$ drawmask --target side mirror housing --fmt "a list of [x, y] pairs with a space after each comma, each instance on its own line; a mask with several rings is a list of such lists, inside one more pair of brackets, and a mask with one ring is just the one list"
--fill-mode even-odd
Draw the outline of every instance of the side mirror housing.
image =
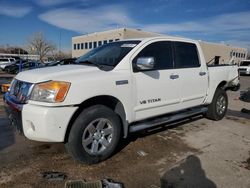
[[153, 69], [155, 65], [155, 61], [154, 57], [141, 57], [137, 59], [136, 63], [136, 67], [140, 70], [149, 70]]

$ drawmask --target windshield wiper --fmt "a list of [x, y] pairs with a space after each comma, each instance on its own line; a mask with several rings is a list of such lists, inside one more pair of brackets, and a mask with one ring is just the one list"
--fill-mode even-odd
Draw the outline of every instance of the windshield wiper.
[[93, 65], [99, 68], [103, 67], [99, 64], [92, 62], [88, 60], [83, 60], [85, 61], [79, 61], [76, 63], [83, 64], [88, 64], [86, 65], [90, 64], [88, 65]]

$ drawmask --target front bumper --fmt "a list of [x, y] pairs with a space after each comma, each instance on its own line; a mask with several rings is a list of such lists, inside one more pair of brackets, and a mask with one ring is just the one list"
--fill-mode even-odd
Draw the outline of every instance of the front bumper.
[[65, 138], [67, 128], [71, 118], [78, 107], [70, 106], [65, 106], [59, 107], [61, 106], [54, 107], [42, 106], [30, 104], [26, 104], [20, 105], [14, 103], [9, 96], [9, 93], [6, 93], [4, 98], [5, 106], [6, 111], [13, 125], [17, 127], [21, 132], [23, 132], [26, 137], [32, 140], [48, 142], [63, 142]]
[[8, 117], [10, 121], [10, 124], [18, 130], [18, 132], [23, 133], [22, 118], [21, 113], [23, 106], [24, 105], [14, 103], [11, 99], [9, 95], [7, 94], [5, 94], [3, 99], [4, 103], [4, 108]]

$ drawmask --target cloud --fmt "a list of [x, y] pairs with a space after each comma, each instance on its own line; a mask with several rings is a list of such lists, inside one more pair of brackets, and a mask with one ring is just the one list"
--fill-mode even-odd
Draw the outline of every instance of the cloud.
[[119, 27], [132, 27], [139, 28], [143, 30], [165, 34], [181, 36], [216, 42], [224, 41], [229, 43], [238, 45], [250, 49], [249, 45], [250, 41], [250, 24], [249, 20], [250, 16], [250, 11], [234, 13], [224, 14], [206, 18], [171, 24], [169, 23], [141, 24], [131, 18], [128, 11], [124, 7], [117, 5], [111, 5], [109, 6], [84, 9], [66, 8], [62, 8], [49, 11], [39, 15], [40, 19], [52, 25], [81, 33], [88, 33], [112, 29]]
[[142, 27], [147, 30], [151, 31], [164, 33], [181, 32], [225, 32], [237, 30], [241, 30], [250, 29], [250, 24], [249, 19], [250, 15], [250, 11], [246, 11], [248, 12], [241, 12], [237, 13], [225, 14], [196, 21], [191, 21], [179, 23], [171, 24], [164, 23], [162, 24], [150, 24], [143, 26]]
[[60, 5], [73, 2], [74, 1], [76, 0], [37, 0], [39, 1], [35, 1], [38, 5], [47, 7], [50, 6]]
[[218, 42], [222, 40], [226, 43], [229, 44], [248, 48], [250, 51], [250, 24], [249, 20], [250, 16], [250, 11], [243, 12], [233, 13], [228, 14], [224, 14], [208, 18], [201, 19], [197, 20], [171, 24], [165, 23], [141, 25], [141, 29], [154, 32], [165, 33], [175, 35], [180, 35], [188, 37], [195, 37], [196, 39], [200, 39], [205, 40], [209, 39], [215, 42]]
[[0, 4], [1, 9], [0, 14], [5, 16], [18, 17], [22, 17], [31, 12], [32, 11], [32, 7], [28, 6], [19, 6], [4, 4]]
[[126, 27], [135, 25], [134, 21], [128, 17], [127, 13], [121, 6], [115, 5], [106, 6], [97, 8], [83, 9], [78, 9], [62, 8], [53, 10], [39, 15], [40, 19], [50, 24], [57, 26], [57, 27], [75, 31], [82, 33], [87, 33], [94, 32], [102, 30], [114, 29], [118, 26]]
[[250, 41], [244, 40], [245, 41], [237, 40], [228, 40], [226, 41], [221, 41], [221, 43], [228, 44], [234, 46], [239, 46], [245, 48], [247, 48], [250, 53]]
[[[170, 24], [166, 23], [146, 24], [142, 24], [138, 23], [129, 17], [128, 12], [120, 6], [112, 5], [110, 6], [80, 10], [81, 9], [69, 9], [65, 8], [61, 9], [57, 9], [44, 13], [38, 17], [42, 20], [58, 27], [80, 32], [89, 32], [101, 30], [108, 28], [112, 25], [124, 26], [131, 27], [135, 26], [148, 31], [163, 33], [193, 32], [217, 33], [226, 33], [227, 35], [232, 32], [239, 32], [239, 31], [243, 34], [245, 30], [249, 31], [250, 27], [250, 23], [249, 21], [250, 15], [250, 11], [227, 14], [224, 14], [208, 18], [192, 21]], [[63, 0], [57, 0], [60, 1], [65, 1]]]

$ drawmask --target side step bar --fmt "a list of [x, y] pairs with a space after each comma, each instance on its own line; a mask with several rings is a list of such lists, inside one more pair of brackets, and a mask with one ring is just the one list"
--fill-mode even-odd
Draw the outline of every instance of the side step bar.
[[183, 119], [193, 116], [198, 115], [204, 113], [208, 110], [207, 107], [197, 107], [187, 110], [174, 113], [176, 114], [165, 115], [167, 116], [162, 116], [158, 118], [154, 118], [154, 119], [143, 122], [140, 122], [129, 127], [129, 132], [136, 132], [138, 131], [147, 129], [156, 127], [160, 125], [172, 122]]

